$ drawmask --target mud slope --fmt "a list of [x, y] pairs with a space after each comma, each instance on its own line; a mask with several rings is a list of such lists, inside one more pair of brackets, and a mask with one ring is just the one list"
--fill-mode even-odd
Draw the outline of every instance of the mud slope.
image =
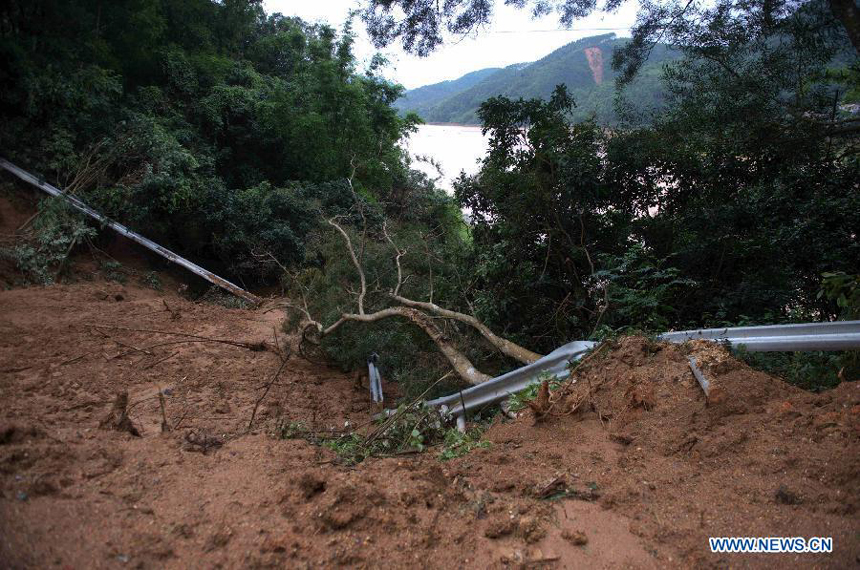
[[[662, 565], [689, 567], [854, 567], [860, 560], [860, 382], [846, 382], [830, 392], [818, 395], [807, 393], [734, 360], [722, 347], [701, 341], [683, 346], [652, 343], [642, 338], [625, 338], [604, 355], [598, 355], [578, 371], [575, 383], [553, 394], [554, 406], [537, 425], [530, 416], [509, 424], [495, 426], [487, 435], [496, 444], [479, 459], [475, 456], [461, 467], [476, 483], [499, 491], [527, 493], [555, 481], [577, 497], [590, 494], [603, 509], [628, 517], [630, 529]], [[708, 536], [833, 536], [835, 553], [816, 555], [719, 555], [709, 553]], [[711, 400], [707, 403], [687, 364], [687, 354], [695, 355], [712, 385]]]
[[[331, 453], [302, 440], [275, 438], [278, 425], [301, 421], [317, 432], [364, 424], [373, 413], [366, 390], [357, 390], [348, 375], [290, 356], [278, 381], [260, 407], [253, 431], [245, 430], [262, 386], [279, 367], [289, 339], [275, 333], [283, 315], [268, 306], [252, 311], [189, 302], [178, 295], [98, 280], [87, 283], [0, 291], [0, 561], [4, 567], [186, 568], [325, 567], [721, 567], [730, 566], [851, 567], [860, 553], [858, 501], [860, 494], [860, 396], [855, 382], [824, 395], [810, 395], [743, 366], [712, 346], [655, 346], [632, 337], [589, 363], [545, 418], [536, 424], [531, 414], [491, 426], [486, 435], [493, 445], [451, 462], [440, 462], [433, 453], [367, 461], [355, 468], [340, 467]], [[708, 535], [834, 536], [834, 555], [760, 556], [708, 554]], [[129, 391], [131, 420], [142, 436], [100, 428], [118, 392]], [[685, 365], [687, 351], [697, 354], [718, 393], [708, 405]], [[167, 420], [176, 429], [162, 434], [158, 390], [164, 394]], [[247, 343], [249, 347], [194, 340], [176, 333]]]

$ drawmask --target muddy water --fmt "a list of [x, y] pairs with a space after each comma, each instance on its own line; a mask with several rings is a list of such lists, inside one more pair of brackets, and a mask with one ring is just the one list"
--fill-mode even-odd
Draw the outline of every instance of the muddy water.
[[[441, 166], [442, 175], [437, 184], [448, 192], [452, 192], [452, 181], [457, 178], [462, 171], [472, 175], [478, 171], [479, 161], [485, 154], [487, 147], [487, 139], [481, 132], [481, 128], [476, 126], [444, 125], [421, 125], [417, 132], [410, 137], [407, 147], [411, 156], [430, 156]], [[439, 176], [439, 172], [432, 166], [425, 162], [416, 161], [413, 166], [434, 178]]]

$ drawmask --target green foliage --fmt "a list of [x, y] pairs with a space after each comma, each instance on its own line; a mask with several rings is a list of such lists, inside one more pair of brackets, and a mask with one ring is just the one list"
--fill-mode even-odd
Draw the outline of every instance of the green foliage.
[[127, 279], [126, 273], [121, 263], [115, 260], [112, 259], [108, 260], [99, 260], [99, 269], [101, 272], [104, 279], [108, 281], [114, 281], [122, 284], [126, 283]]
[[534, 400], [537, 396], [538, 390], [543, 381], [547, 381], [551, 392], [561, 387], [562, 382], [553, 375], [546, 373], [542, 373], [526, 388], [518, 392], [511, 394], [508, 398], [508, 409], [512, 412], [518, 412], [524, 410], [527, 406], [527, 402]]
[[658, 259], [640, 244], [633, 243], [621, 255], [598, 255], [598, 262], [604, 269], [596, 271], [592, 277], [595, 289], [605, 287], [604, 301], [607, 306], [602, 323], [612, 328], [626, 327], [633, 323], [640, 329], [658, 332], [666, 331], [676, 321], [677, 309], [677, 299], [696, 284], [694, 280], [682, 278], [680, 269], [667, 266], [667, 260]]
[[773, 314], [782, 320], [799, 307], [821, 319], [833, 313], [827, 303], [816, 299], [822, 272], [855, 268], [860, 260], [857, 241], [851, 235], [860, 202], [854, 187], [857, 179], [856, 132], [832, 136], [829, 119], [844, 92], [825, 72], [830, 63], [845, 55], [846, 41], [832, 30], [832, 21], [823, 3], [806, 3], [777, 17], [767, 26], [760, 20], [740, 28], [714, 11], [687, 25], [686, 58], [667, 67], [665, 79], [671, 102], [652, 130], [633, 132], [614, 141], [610, 152], [623, 181], [633, 186], [635, 173], [649, 171], [654, 178], [641, 187], [661, 211], [652, 219], [641, 222], [638, 233], [658, 257], [671, 257], [672, 264], [697, 283], [677, 303], [680, 322], [696, 323], [703, 314], [721, 314], [732, 323], [744, 316]]
[[604, 139], [600, 129], [592, 122], [570, 125], [566, 116], [573, 103], [564, 86], [560, 86], [549, 101], [493, 98], [480, 108], [485, 130], [490, 134], [490, 150], [479, 175], [455, 181], [455, 194], [461, 205], [473, 211], [473, 249], [470, 260], [475, 276], [474, 306], [479, 317], [494, 330], [507, 330], [507, 334], [536, 350], [547, 352], [570, 339], [589, 337], [603, 301], [596, 286], [597, 254], [621, 256], [635, 210], [628, 193], [611, 185], [603, 158]]
[[348, 465], [353, 465], [359, 463], [373, 455], [373, 450], [363, 445], [364, 440], [359, 434], [353, 433], [349, 433], [332, 439], [325, 439], [321, 441], [320, 445], [333, 451], [342, 461]]
[[352, 431], [339, 434], [318, 434], [310, 432], [301, 422], [281, 422], [276, 430], [276, 434], [283, 439], [301, 438], [334, 451], [343, 462], [350, 465], [356, 464], [370, 457], [393, 456], [406, 453], [422, 452], [432, 447], [442, 447], [438, 457], [442, 461], [460, 457], [475, 449], [489, 447], [489, 442], [480, 439], [485, 426], [477, 425], [465, 433], [460, 433], [455, 427], [446, 427], [450, 420], [436, 409], [413, 404], [399, 406], [390, 416], [378, 421], [366, 436]]
[[844, 377], [847, 371], [847, 378], [856, 378], [860, 371], [855, 354], [832, 352], [795, 352], [755, 353], [746, 351], [741, 348], [734, 350], [735, 355], [752, 367], [782, 378], [788, 382], [804, 389], [817, 392], [832, 388], [839, 384], [841, 380], [839, 376], [841, 370]]
[[860, 275], [856, 274], [852, 275], [844, 272], [829, 273], [825, 272], [823, 276], [821, 289], [818, 294], [819, 299], [823, 296], [836, 303], [842, 313], [842, 317], [846, 319], [860, 319]]
[[[821, 3], [807, 3], [774, 13], [768, 25], [757, 19], [747, 27], [736, 25], [750, 7], [736, 5], [731, 13], [695, 7], [697, 18], [682, 19], [669, 31], [684, 58], [665, 62], [663, 79], [668, 99], [646, 112], [617, 100], [624, 123], [610, 134], [589, 123], [570, 123], [571, 96], [559, 89], [548, 100], [489, 98], [478, 111], [491, 147], [478, 175], [460, 178], [454, 185], [460, 205], [471, 210], [474, 222], [470, 264], [475, 270], [469, 299], [484, 323], [535, 350], [546, 351], [572, 339], [604, 336], [608, 331], [635, 328], [651, 332], [707, 325], [760, 324], [833, 318], [844, 311], [832, 298], [819, 293], [822, 272], [854, 274], [860, 263], [860, 250], [856, 237], [860, 171], [856, 152], [858, 131], [840, 107], [852, 90], [856, 57]], [[636, 44], [626, 56], [636, 56]]]
[[[429, 300], [431, 291], [433, 301], [448, 308], [468, 310], [460, 294], [465, 271], [461, 264], [467, 245], [462, 238], [462, 217], [443, 193], [422, 185], [422, 178], [408, 178], [398, 187], [397, 195], [385, 203], [360, 199], [359, 206], [369, 225], [366, 233], [357, 206], [350, 209], [337, 202], [324, 206], [332, 213], [343, 213], [339, 221], [348, 233], [359, 257], [369, 286], [365, 301], [365, 312], [370, 313], [392, 305], [390, 294], [397, 282], [396, 251], [382, 231], [382, 221], [388, 218], [386, 231], [400, 250], [406, 252], [400, 259], [403, 282], [400, 292], [403, 296], [421, 301]], [[370, 323], [347, 322], [335, 332], [323, 338], [322, 348], [328, 359], [346, 370], [366, 367], [366, 357], [375, 352], [381, 356], [380, 369], [386, 382], [399, 382], [406, 398], [418, 395], [450, 369], [447, 362], [424, 332], [405, 318], [393, 317]], [[357, 313], [356, 294], [359, 278], [342, 236], [329, 224], [321, 224], [308, 241], [306, 253], [306, 269], [287, 282], [287, 291], [295, 299], [305, 296], [311, 314], [325, 326], [335, 323], [344, 313]], [[454, 330], [451, 323], [439, 319], [438, 324], [466, 354], [479, 360], [489, 352], [485, 344], [476, 341], [471, 330]], [[436, 385], [427, 396], [441, 395], [458, 387], [457, 378], [451, 378]], [[354, 200], [350, 194], [347, 205]]]
[[26, 281], [46, 285], [52, 284], [60, 273], [73, 247], [95, 236], [96, 230], [86, 224], [81, 214], [70, 207], [64, 200], [57, 198], [51, 198], [40, 201], [39, 212], [32, 225], [31, 237], [16, 245], [0, 250], [0, 254], [14, 261]]
[[379, 76], [380, 60], [359, 71], [352, 50], [352, 32], [348, 24], [340, 34], [328, 26], [307, 24], [298, 19], [265, 14], [259, 2], [220, 2], [141, 0], [103, 5], [87, 1], [13, 1], [0, 8], [4, 31], [0, 39], [0, 74], [6, 87], [0, 95], [0, 153], [62, 187], [77, 180], [77, 193], [94, 207], [188, 257], [200, 260], [229, 277], [271, 281], [277, 265], [260, 263], [271, 254], [284, 266], [303, 260], [305, 240], [317, 221], [316, 208], [339, 198], [327, 195], [331, 181], [342, 180], [355, 169], [355, 180], [374, 200], [387, 199], [409, 175], [398, 140], [414, 127], [415, 118], [400, 119], [391, 105], [402, 89]]
[[222, 229], [213, 231], [213, 245], [223, 259], [230, 259], [229, 272], [241, 275], [257, 275], [264, 277], [270, 274], [265, 263], [261, 263], [259, 256], [271, 256], [283, 264], [291, 264], [302, 259], [305, 238], [316, 222], [309, 200], [302, 187], [282, 188], [272, 188], [269, 183], [264, 182], [252, 188], [226, 193], [223, 197], [224, 211], [220, 214], [223, 220]]
[[281, 439], [300, 439], [305, 437], [309, 433], [307, 428], [302, 422], [284, 421], [280, 421], [276, 429], [276, 435]]
[[482, 428], [479, 426], [469, 429], [464, 434], [455, 428], [449, 428], [445, 434], [443, 442], [443, 447], [439, 455], [440, 460], [445, 461], [461, 457], [476, 449], [490, 448], [490, 442], [485, 440], [480, 439], [483, 432]]
[[150, 271], [141, 276], [141, 282], [146, 286], [154, 290], [158, 291], [162, 291], [163, 287], [162, 283], [158, 275], [155, 271]]

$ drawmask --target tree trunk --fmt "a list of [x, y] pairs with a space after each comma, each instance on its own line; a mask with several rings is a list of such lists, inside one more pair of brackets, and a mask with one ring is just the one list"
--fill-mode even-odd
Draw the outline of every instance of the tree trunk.
[[427, 315], [415, 309], [407, 307], [390, 307], [370, 314], [345, 314], [335, 323], [322, 331], [322, 336], [330, 334], [347, 321], [360, 322], [372, 322], [396, 316], [407, 318], [422, 329], [434, 342], [460, 377], [469, 384], [476, 385], [489, 380], [491, 377], [477, 370], [468, 358], [455, 348], [440, 330]]
[[392, 298], [403, 305], [410, 307], [423, 309], [445, 317], [468, 324], [477, 330], [494, 346], [504, 354], [524, 364], [529, 364], [541, 358], [542, 356], [506, 339], [497, 336], [474, 316], [445, 309], [432, 303], [415, 301], [394, 294]]

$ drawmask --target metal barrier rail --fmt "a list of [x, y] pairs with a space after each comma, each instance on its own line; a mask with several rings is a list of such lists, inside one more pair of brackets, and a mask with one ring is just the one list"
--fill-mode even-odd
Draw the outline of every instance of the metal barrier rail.
[[734, 347], [742, 347], [751, 352], [784, 351], [806, 351], [815, 350], [834, 351], [855, 349], [860, 348], [860, 321], [838, 321], [834, 322], [757, 326], [690, 330], [664, 333], [657, 339], [679, 343], [699, 339], [726, 342]]
[[[825, 350], [830, 351], [860, 349], [860, 321], [839, 321], [824, 323], [758, 326], [692, 330], [662, 333], [657, 339], [675, 343], [683, 343], [690, 340], [701, 339], [728, 343], [735, 348], [741, 346], [750, 351], [794, 351]], [[539, 375], [545, 372], [560, 379], [568, 375], [570, 363], [582, 358], [596, 343], [588, 341], [576, 341], [567, 344], [529, 365], [517, 369], [466, 390], [426, 402], [428, 406], [440, 407], [457, 417], [458, 425], [462, 425], [465, 411], [482, 407], [502, 400], [534, 383]]]
[[545, 373], [560, 379], [568, 375], [570, 363], [583, 357], [596, 343], [589, 341], [575, 341], [562, 346], [540, 359], [530, 364], [463, 391], [427, 402], [427, 406], [442, 407], [455, 416], [462, 416], [465, 411], [503, 400], [512, 394], [527, 388], [540, 374]]
[[203, 268], [114, 221], [94, 210], [77, 198], [67, 194], [50, 184], [27, 172], [2, 158], [0, 158], [0, 167], [8, 171], [23, 181], [37, 187], [50, 195], [63, 198], [75, 208], [124, 236], [132, 240], [172, 262], [183, 267], [213, 284], [253, 303], [259, 304], [261, 299], [230, 282]]

